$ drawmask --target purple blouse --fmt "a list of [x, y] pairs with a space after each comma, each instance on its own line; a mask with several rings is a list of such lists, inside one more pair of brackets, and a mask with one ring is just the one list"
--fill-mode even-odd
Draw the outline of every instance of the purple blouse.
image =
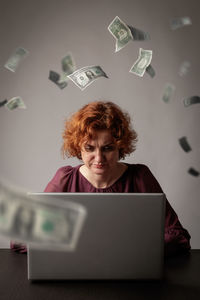
[[[110, 186], [105, 188], [97, 188], [92, 185], [79, 171], [80, 165], [75, 167], [69, 166], [65, 166], [58, 169], [56, 173], [52, 179], [45, 188], [44, 192], [83, 192], [106, 193], [150, 193], [161, 193], [163, 192], [158, 182], [155, 178], [151, 172], [148, 167], [142, 164], [130, 164], [126, 163], [127, 167], [128, 167], [118, 180]], [[165, 255], [167, 256], [178, 253], [187, 251], [191, 248], [190, 245], [190, 236], [187, 230], [183, 228], [179, 220], [177, 215], [167, 200], [166, 203], [165, 233]], [[11, 248], [13, 248], [15, 244], [11, 244]]]

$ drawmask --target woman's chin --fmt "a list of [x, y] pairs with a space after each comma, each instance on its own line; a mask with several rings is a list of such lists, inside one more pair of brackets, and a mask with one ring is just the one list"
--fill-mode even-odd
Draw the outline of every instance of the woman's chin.
[[96, 174], [104, 174], [102, 173], [106, 172], [106, 167], [104, 166], [92, 166], [91, 171]]

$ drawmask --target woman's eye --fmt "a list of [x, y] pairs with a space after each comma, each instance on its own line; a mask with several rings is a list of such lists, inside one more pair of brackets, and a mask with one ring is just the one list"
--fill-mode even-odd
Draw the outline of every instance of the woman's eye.
[[113, 151], [114, 147], [112, 146], [106, 146], [102, 149], [104, 149], [104, 151]]
[[92, 152], [93, 151], [93, 147], [91, 146], [86, 145], [85, 147], [84, 147], [87, 152]]

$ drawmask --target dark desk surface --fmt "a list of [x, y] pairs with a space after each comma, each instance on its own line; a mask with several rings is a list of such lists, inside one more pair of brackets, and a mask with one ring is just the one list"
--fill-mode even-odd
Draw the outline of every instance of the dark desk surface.
[[167, 259], [165, 266], [165, 279], [159, 282], [113, 281], [87, 281], [37, 282], [30, 282], [27, 278], [27, 259], [26, 254], [19, 254], [7, 249], [0, 249], [0, 299], [3, 300], [50, 300], [85, 300], [89, 299], [98, 300], [116, 300], [143, 299], [147, 300], [151, 299], [156, 300], [156, 299], [163, 300], [167, 299], [174, 300], [196, 300], [200, 299], [200, 250], [192, 250], [190, 256], [183, 256]]

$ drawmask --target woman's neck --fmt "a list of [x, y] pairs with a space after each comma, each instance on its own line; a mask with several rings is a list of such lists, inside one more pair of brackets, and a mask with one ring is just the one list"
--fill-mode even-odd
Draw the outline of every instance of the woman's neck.
[[116, 168], [112, 170], [107, 174], [105, 175], [106, 174], [99, 175], [101, 174], [95, 174], [91, 173], [89, 169], [84, 165], [81, 166], [79, 170], [80, 170], [81, 174], [96, 188], [106, 188], [110, 186], [116, 182], [122, 175], [128, 167], [124, 164], [122, 163], [118, 163], [116, 166]]

